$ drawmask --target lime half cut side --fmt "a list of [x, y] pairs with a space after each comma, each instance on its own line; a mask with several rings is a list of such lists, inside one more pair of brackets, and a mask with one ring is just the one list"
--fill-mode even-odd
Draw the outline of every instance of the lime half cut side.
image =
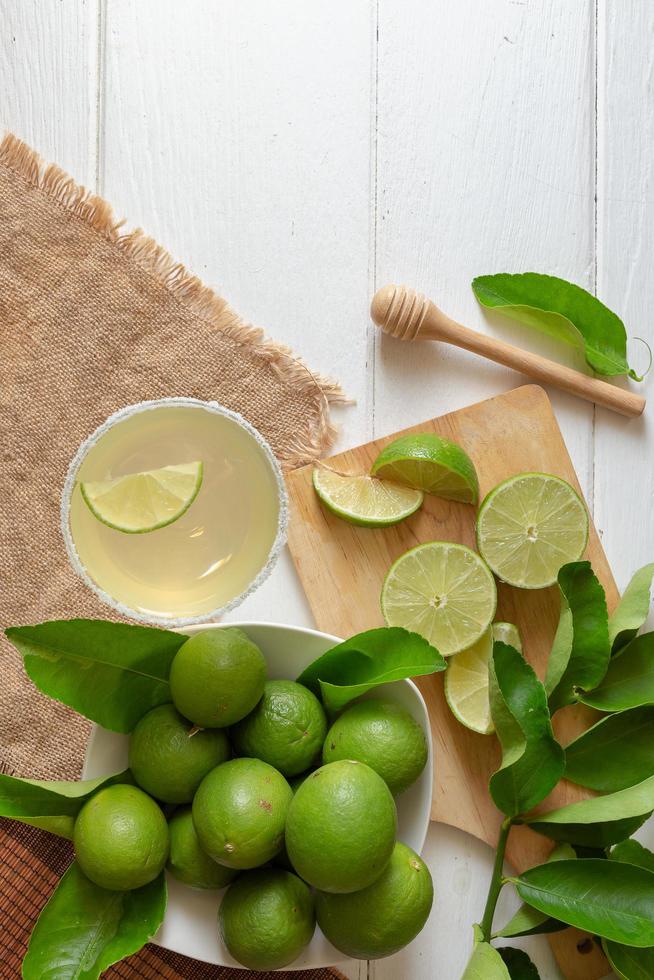
[[520, 653], [523, 653], [522, 641], [518, 627], [514, 624], [509, 622], [495, 622], [492, 626], [493, 641], [499, 641], [511, 646]]
[[430, 542], [413, 548], [397, 559], [388, 572], [382, 589], [381, 600], [382, 611], [387, 625], [403, 627], [422, 635], [446, 657], [468, 648], [483, 636], [490, 625], [495, 612], [497, 598], [495, 582], [487, 566], [477, 554], [465, 546], [449, 542]]
[[444, 691], [447, 702], [455, 718], [466, 727], [481, 734], [491, 734], [494, 730], [490, 707], [488, 668], [493, 646], [493, 630], [491, 626], [475, 644], [452, 657], [448, 664], [444, 679]]
[[401, 437], [388, 444], [380, 453], [373, 464], [371, 473], [384, 479], [389, 479], [443, 498], [466, 503], [478, 503], [479, 486], [475, 467], [467, 453], [458, 444], [432, 433], [418, 433]]
[[503, 581], [518, 588], [533, 589], [543, 588], [555, 584], [560, 568], [566, 563], [577, 560], [582, 556], [587, 544], [589, 523], [585, 505], [576, 492], [566, 481], [551, 475], [539, 473], [524, 473], [506, 480], [490, 492], [482, 503], [477, 520], [477, 539], [479, 551], [492, 570]]
[[109, 527], [125, 533], [145, 533], [162, 528], [179, 519], [189, 508], [200, 490], [203, 474], [202, 462], [196, 461], [126, 475], [112, 480], [80, 483], [80, 489], [83, 499], [96, 518]]
[[353, 524], [368, 527], [382, 527], [396, 524], [410, 516], [418, 510], [422, 504], [425, 495], [419, 490], [413, 489], [365, 475], [348, 476], [340, 474], [322, 467], [315, 467], [313, 473], [313, 484], [316, 493], [326, 508], [340, 518]]

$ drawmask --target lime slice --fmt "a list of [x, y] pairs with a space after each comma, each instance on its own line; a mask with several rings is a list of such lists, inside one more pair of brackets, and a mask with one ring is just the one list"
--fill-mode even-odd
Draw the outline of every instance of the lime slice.
[[479, 551], [495, 574], [504, 582], [520, 588], [535, 589], [550, 586], [556, 582], [559, 569], [568, 562], [578, 560], [584, 552], [588, 538], [588, 517], [584, 504], [574, 489], [565, 481], [555, 476], [539, 473], [524, 473], [506, 480], [490, 492], [482, 503], [477, 520], [477, 539]]
[[430, 542], [411, 549], [396, 560], [387, 574], [381, 593], [381, 607], [387, 625], [403, 627], [422, 635], [445, 656], [449, 656], [467, 648], [480, 639], [489, 627], [496, 609], [496, 587], [492, 574], [479, 556], [467, 547], [449, 542]]
[[448, 664], [444, 680], [444, 691], [447, 702], [455, 718], [466, 727], [481, 734], [489, 734], [495, 731], [490, 710], [488, 666], [493, 646], [493, 629], [489, 628], [475, 644], [452, 657]]
[[479, 486], [475, 468], [470, 458], [458, 444], [431, 433], [419, 433], [400, 437], [389, 444], [381, 451], [373, 464], [371, 473], [382, 478], [392, 480], [443, 498], [468, 503], [478, 503]]
[[497, 622], [492, 625], [493, 640], [502, 642], [511, 646], [519, 652], [523, 652], [521, 637], [518, 628], [515, 624], [507, 622]]
[[354, 524], [367, 527], [381, 527], [397, 524], [418, 510], [423, 501], [424, 497], [421, 491], [377, 479], [366, 475], [352, 476], [342, 475], [321, 467], [315, 467], [313, 471], [313, 484], [316, 493], [326, 508], [340, 518]]
[[513, 623], [499, 622], [493, 624], [474, 645], [459, 653], [450, 660], [444, 680], [444, 691], [447, 702], [454, 716], [466, 727], [481, 734], [491, 734], [494, 730], [490, 707], [488, 667], [494, 641], [501, 641], [510, 645], [522, 653], [521, 637], [517, 628]]
[[144, 533], [164, 527], [174, 522], [189, 508], [199, 491], [202, 482], [203, 466], [201, 462], [193, 462], [164, 467], [159, 469], [126, 475], [113, 480], [81, 483], [80, 488], [83, 499], [96, 518], [109, 527], [127, 533]]

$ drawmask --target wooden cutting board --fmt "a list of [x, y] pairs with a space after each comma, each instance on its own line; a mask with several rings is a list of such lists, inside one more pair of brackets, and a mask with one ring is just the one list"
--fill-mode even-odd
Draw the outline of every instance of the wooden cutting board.
[[[311, 487], [311, 465], [288, 474], [291, 513], [289, 547], [319, 629], [343, 637], [383, 624], [379, 601], [383, 579], [392, 562], [410, 547], [432, 540], [453, 540], [475, 548], [475, 508], [426, 496], [423, 509], [406, 521], [389, 529], [359, 529], [331, 515], [321, 506]], [[382, 447], [400, 434], [430, 430], [460, 443], [471, 457], [479, 474], [481, 497], [499, 482], [524, 470], [556, 474], [582, 492], [547, 395], [539, 386], [529, 385], [334, 456], [329, 462], [345, 473], [366, 473]], [[465, 830], [494, 847], [501, 818], [487, 791], [488, 778], [498, 765], [500, 753], [496, 737], [473, 734], [454, 719], [444, 700], [442, 674], [416, 679], [429, 708], [434, 746], [434, 790], [432, 819]], [[543, 679], [546, 663], [559, 616], [558, 587], [530, 592], [499, 584], [497, 619], [518, 624], [527, 659]], [[573, 929], [549, 937], [560, 965], [568, 980], [598, 980], [609, 972], [605, 958], [588, 938]], [[506, 857], [518, 871], [542, 862], [553, 844], [525, 827], [513, 828]], [[596, 531], [591, 523], [587, 556], [605, 588], [610, 610], [617, 603], [618, 593]], [[590, 710], [575, 706], [561, 710], [554, 718], [555, 734], [564, 745], [593, 722]], [[541, 808], [550, 809], [589, 795], [586, 791], [562, 781]]]

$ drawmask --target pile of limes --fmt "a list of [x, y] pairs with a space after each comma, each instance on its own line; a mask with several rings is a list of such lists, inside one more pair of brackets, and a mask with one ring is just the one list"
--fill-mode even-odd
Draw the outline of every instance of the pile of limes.
[[107, 889], [130, 890], [151, 882], [164, 868], [191, 888], [227, 889], [219, 909], [219, 928], [232, 957], [251, 970], [272, 970], [292, 963], [311, 939], [317, 922], [329, 940], [343, 953], [364, 959], [390, 955], [411, 941], [424, 926], [432, 904], [433, 888], [429, 870], [417, 854], [396, 839], [397, 821], [395, 798], [420, 776], [428, 758], [424, 731], [407, 711], [392, 701], [369, 698], [349, 706], [330, 725], [320, 700], [307, 688], [291, 680], [267, 680], [264, 654], [242, 630], [230, 628], [199, 633], [185, 641], [174, 658], [170, 675], [171, 703], [152, 708], [139, 722], [129, 740], [129, 766], [136, 785], [111, 785], [98, 792], [80, 811], [73, 833], [78, 862], [89, 879]]

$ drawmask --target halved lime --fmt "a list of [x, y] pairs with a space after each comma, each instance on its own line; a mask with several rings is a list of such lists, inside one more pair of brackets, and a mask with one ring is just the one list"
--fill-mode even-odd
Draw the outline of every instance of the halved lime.
[[380, 453], [373, 464], [371, 473], [384, 479], [389, 479], [443, 498], [468, 503], [477, 504], [479, 493], [478, 479], [472, 460], [458, 444], [432, 433], [418, 433], [400, 437], [387, 445]]
[[489, 492], [481, 506], [477, 521], [477, 539], [479, 551], [492, 570], [503, 581], [518, 588], [535, 589], [555, 584], [561, 566], [580, 558], [586, 547], [588, 536], [588, 517], [584, 504], [574, 489], [565, 481], [555, 476], [541, 473], [524, 473], [508, 479]]
[[444, 679], [444, 691], [447, 702], [454, 716], [466, 727], [481, 734], [491, 734], [494, 730], [490, 707], [488, 667], [494, 641], [500, 641], [510, 645], [522, 653], [521, 637], [517, 628], [513, 623], [499, 622], [493, 624], [475, 644], [451, 658]]
[[369, 527], [382, 527], [396, 524], [413, 514], [422, 504], [425, 495], [419, 490], [413, 489], [365, 475], [343, 475], [322, 467], [315, 467], [313, 473], [313, 484], [316, 493], [327, 509], [339, 517], [353, 524]]
[[468, 648], [487, 631], [495, 613], [497, 596], [495, 582], [487, 566], [477, 554], [465, 546], [449, 542], [430, 542], [411, 549], [397, 559], [388, 572], [381, 592], [381, 607], [387, 625], [403, 627], [421, 634], [446, 657]]
[[95, 517], [107, 526], [126, 533], [145, 533], [167, 526], [181, 517], [188, 509], [199, 492], [203, 475], [203, 465], [200, 461], [168, 466], [154, 470], [130, 474], [109, 481], [81, 482], [80, 487], [82, 497]]

